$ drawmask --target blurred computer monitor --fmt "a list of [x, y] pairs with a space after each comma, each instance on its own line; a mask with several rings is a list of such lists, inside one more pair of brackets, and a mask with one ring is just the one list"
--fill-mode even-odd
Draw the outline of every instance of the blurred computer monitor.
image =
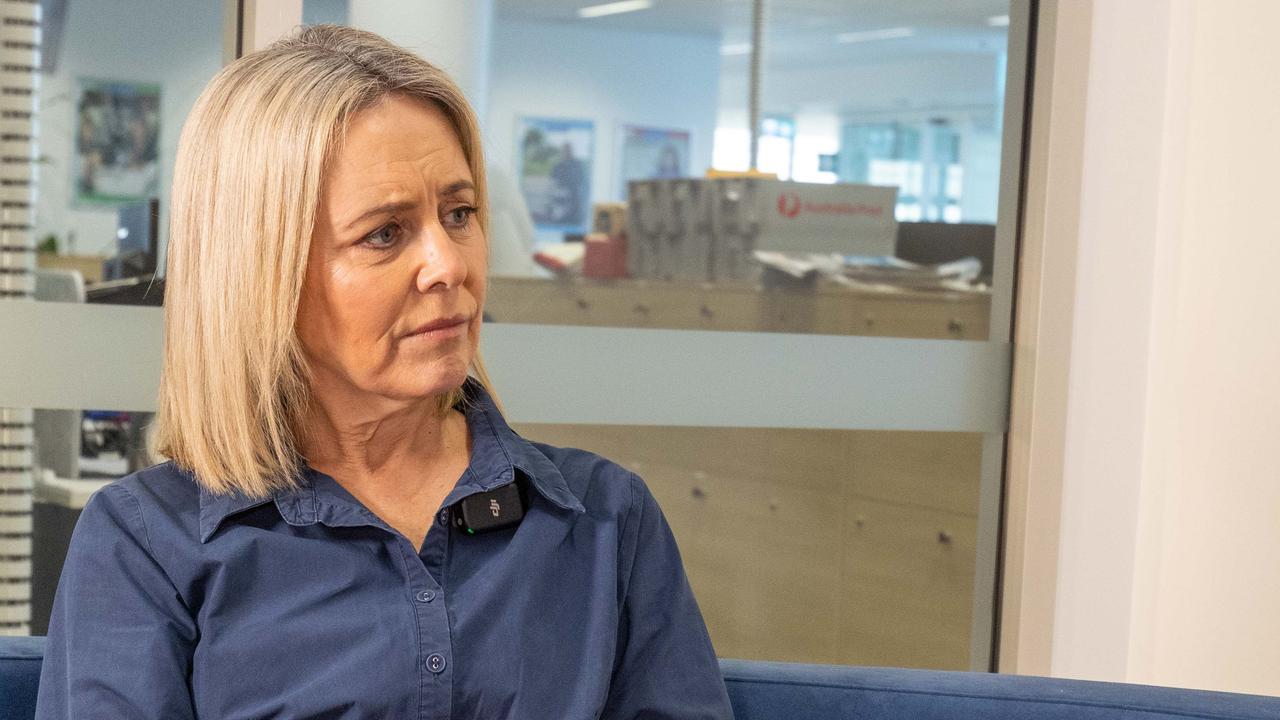
[[157, 268], [158, 245], [158, 199], [152, 198], [145, 201], [120, 206], [117, 211], [117, 254], [103, 263], [103, 280], [116, 280], [153, 274]]
[[988, 283], [992, 282], [995, 238], [995, 226], [990, 224], [913, 222], [900, 222], [898, 226], [895, 247], [895, 256], [901, 259], [920, 264], [940, 264], [968, 257], [977, 257], [982, 263], [981, 281]]

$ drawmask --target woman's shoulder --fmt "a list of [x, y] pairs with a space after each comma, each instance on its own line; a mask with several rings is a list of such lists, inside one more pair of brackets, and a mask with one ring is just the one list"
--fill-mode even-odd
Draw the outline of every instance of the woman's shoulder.
[[[136, 471], [111, 482], [94, 493], [81, 512], [82, 517], [89, 515], [82, 524], [104, 530], [112, 527], [140, 536], [138, 540], [147, 545], [156, 544], [157, 538], [162, 537], [168, 546], [183, 535], [195, 540], [198, 536], [200, 505], [200, 489], [192, 476], [169, 461]], [[95, 521], [95, 516], [104, 515], [115, 521], [105, 524]]]
[[172, 461], [165, 461], [120, 477], [102, 489], [115, 488], [112, 492], [130, 496], [140, 505], [152, 510], [173, 514], [198, 511], [200, 502], [200, 492], [198, 484], [190, 473], [181, 469]]
[[607, 457], [585, 449], [567, 446], [562, 446], [526, 439], [527, 443], [557, 469], [569, 489], [588, 511], [593, 513], [624, 514], [631, 510], [639, 493], [647, 493], [643, 479], [634, 471]]

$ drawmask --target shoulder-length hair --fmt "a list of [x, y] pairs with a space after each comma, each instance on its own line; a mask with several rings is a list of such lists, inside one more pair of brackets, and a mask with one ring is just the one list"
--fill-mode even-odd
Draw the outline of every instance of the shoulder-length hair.
[[[477, 218], [487, 239], [489, 222], [483, 153], [476, 116], [460, 89], [443, 71], [408, 51], [372, 33], [334, 24], [306, 27], [223, 68], [204, 89], [183, 126], [175, 163], [164, 304], [165, 345], [153, 450], [191, 472], [199, 484], [216, 493], [239, 491], [257, 498], [296, 486], [304, 460], [298, 453], [310, 401], [310, 372], [294, 330], [325, 167], [353, 115], [393, 94], [417, 98], [437, 106], [450, 121], [466, 157], [475, 186]], [[492, 389], [478, 350], [470, 371], [488, 391]], [[442, 413], [462, 399], [460, 388], [441, 395], [436, 409]]]

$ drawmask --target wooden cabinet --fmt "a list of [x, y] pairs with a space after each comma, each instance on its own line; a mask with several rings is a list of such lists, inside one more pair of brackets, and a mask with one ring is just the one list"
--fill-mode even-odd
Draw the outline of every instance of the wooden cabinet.
[[514, 323], [825, 334], [923, 338], [987, 339], [990, 298], [986, 293], [860, 291], [838, 286], [821, 286], [812, 290], [764, 289], [745, 283], [714, 284], [641, 280], [545, 279], [492, 277], [489, 281], [485, 311], [492, 321]]

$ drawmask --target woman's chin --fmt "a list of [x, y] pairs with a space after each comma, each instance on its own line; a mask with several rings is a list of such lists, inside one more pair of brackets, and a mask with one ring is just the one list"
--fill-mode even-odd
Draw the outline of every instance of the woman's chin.
[[425, 368], [411, 370], [401, 376], [403, 382], [397, 384], [405, 397], [423, 397], [439, 395], [456, 389], [462, 386], [467, 376], [467, 365], [460, 361], [443, 363], [439, 359]]

